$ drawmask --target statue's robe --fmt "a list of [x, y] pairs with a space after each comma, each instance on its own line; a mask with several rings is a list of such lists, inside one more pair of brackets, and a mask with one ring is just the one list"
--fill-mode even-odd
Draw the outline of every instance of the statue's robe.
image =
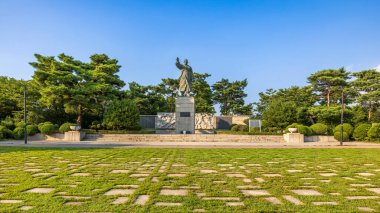
[[187, 65], [184, 65], [177, 63], [177, 66], [180, 70], [181, 68], [181, 75], [179, 79], [179, 91], [184, 94], [184, 95], [189, 96], [191, 91], [192, 91], [191, 86], [193, 82], [193, 72], [191, 67]]

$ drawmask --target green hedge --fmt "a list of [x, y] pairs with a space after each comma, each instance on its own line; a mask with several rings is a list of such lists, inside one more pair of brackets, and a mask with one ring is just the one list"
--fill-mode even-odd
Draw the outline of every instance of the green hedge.
[[359, 125], [355, 128], [355, 129], [353, 133], [353, 138], [357, 141], [362, 141], [366, 140], [368, 135], [368, 131], [370, 130], [371, 126], [371, 124], [361, 124]]
[[75, 125], [76, 124], [68, 123], [63, 123], [59, 128], [59, 132], [62, 133], [67, 132], [71, 130], [70, 127], [71, 125]]
[[317, 123], [310, 126], [310, 127], [313, 132], [313, 134], [318, 135], [326, 135], [328, 130], [328, 126], [322, 123]]
[[13, 131], [13, 135], [15, 139], [20, 139], [24, 138], [24, 129], [21, 127], [16, 127]]
[[239, 124], [240, 125], [234, 125], [231, 129], [231, 131], [249, 132], [247, 131], [249, 131], [249, 127], [247, 125], [243, 125]]
[[27, 125], [26, 130], [27, 128], [27, 134], [30, 136], [37, 134], [39, 132], [38, 127], [38, 126], [33, 124], [31, 125]]
[[[348, 133], [344, 132], [343, 133], [343, 142], [345, 142], [349, 141], [349, 137]], [[340, 141], [341, 135], [341, 133], [339, 132], [335, 132], [334, 134], [334, 138], [339, 141]]]
[[375, 124], [373, 125], [372, 125], [367, 134], [369, 138], [369, 139], [373, 140], [376, 139], [380, 139], [380, 124]]
[[[347, 133], [349, 137], [350, 136], [353, 134], [354, 129], [351, 124], [345, 123], [343, 125], [343, 131]], [[340, 132], [341, 125], [337, 125], [334, 129], [333, 131], [335, 136], [335, 132]]]
[[44, 134], [49, 135], [53, 134], [56, 130], [56, 125], [55, 125], [50, 122], [46, 122], [38, 124], [38, 128], [41, 133]]

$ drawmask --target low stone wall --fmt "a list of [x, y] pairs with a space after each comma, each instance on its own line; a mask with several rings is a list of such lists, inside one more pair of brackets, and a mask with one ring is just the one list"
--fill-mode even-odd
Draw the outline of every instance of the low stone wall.
[[59, 133], [55, 133], [51, 135], [46, 135], [41, 133], [37, 133], [37, 134], [32, 136], [28, 136], [28, 140], [35, 141], [45, 140], [48, 141], [61, 141], [65, 139], [65, 134]]
[[115, 142], [285, 142], [283, 136], [263, 135], [240, 135], [206, 134], [191, 134], [187, 135], [171, 134], [135, 134], [87, 134], [84, 140], [87, 141], [92, 141]]
[[32, 136], [28, 136], [28, 140], [33, 141], [81, 141], [86, 135], [86, 133], [77, 131], [68, 131], [70, 132], [60, 133], [55, 133], [51, 135], [47, 135], [40, 133], [37, 134]]
[[305, 136], [304, 139], [305, 142], [339, 142], [332, 136], [317, 135], [315, 136]]

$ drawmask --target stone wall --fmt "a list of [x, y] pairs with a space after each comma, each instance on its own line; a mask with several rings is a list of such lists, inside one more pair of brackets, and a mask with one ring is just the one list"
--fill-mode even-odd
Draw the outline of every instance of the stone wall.
[[[247, 116], [216, 116], [212, 114], [202, 113], [195, 113], [195, 129], [200, 130], [223, 129], [228, 129], [231, 124], [240, 124], [245, 125], [244, 120], [245, 120], [251, 117]], [[176, 113], [171, 113], [159, 112], [155, 118], [155, 129], [162, 130], [171, 129], [175, 129], [176, 119]], [[140, 116], [140, 123], [143, 128], [150, 128], [148, 124], [147, 119], [153, 120], [153, 118], [145, 116]], [[227, 122], [227, 125], [221, 125], [217, 122]], [[223, 128], [220, 126], [224, 126]]]
[[318, 135], [316, 136], [305, 136], [304, 138], [305, 142], [339, 142], [332, 136], [328, 136]]
[[87, 141], [92, 141], [115, 142], [232, 142], [230, 143], [237, 142], [281, 142], [281, 143], [285, 142], [283, 136], [263, 135], [240, 135], [208, 134], [190, 134], [186, 135], [174, 134], [164, 134], [160, 135], [144, 134], [87, 134], [84, 140]]
[[242, 115], [244, 116], [232, 116], [232, 123], [235, 124], [245, 125], [244, 120], [251, 118], [249, 117], [251, 116], [246, 116]]
[[55, 133], [51, 135], [46, 135], [41, 133], [37, 133], [37, 134], [32, 136], [28, 136], [28, 140], [33, 141], [81, 141], [86, 135], [86, 133], [77, 131], [68, 131], [70, 132], [60, 133]]

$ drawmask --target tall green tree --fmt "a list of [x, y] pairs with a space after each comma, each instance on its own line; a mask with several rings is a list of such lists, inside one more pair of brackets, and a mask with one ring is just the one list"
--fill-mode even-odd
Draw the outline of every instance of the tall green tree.
[[360, 72], [353, 73], [353, 75], [356, 79], [355, 80], [351, 82], [351, 84], [355, 90], [356, 90], [358, 95], [357, 100], [357, 102], [361, 104], [363, 108], [367, 109], [367, 117], [368, 121], [371, 121], [373, 112], [378, 106], [380, 102], [380, 73], [373, 69], [369, 70], [365, 70]]
[[317, 101], [317, 97], [313, 92], [313, 88], [309, 86], [303, 87], [293, 86], [291, 87], [277, 90], [269, 89], [264, 92], [260, 92], [259, 95], [260, 97], [259, 102], [255, 103], [256, 109], [255, 109], [259, 116], [259, 117], [265, 112], [272, 101], [275, 100], [290, 101], [295, 103], [298, 108], [303, 108], [311, 106], [313, 106], [316, 101]]
[[22, 104], [23, 98], [22, 94], [25, 82], [4, 76], [0, 76], [0, 120], [1, 120], [7, 117], [12, 117], [15, 112], [17, 111], [21, 111], [22, 109]]
[[163, 95], [166, 100], [167, 106], [169, 112], [174, 112], [175, 110], [175, 99], [177, 95], [179, 86], [179, 82], [178, 79], [166, 78], [161, 80], [163, 81], [153, 89], [159, 94]]
[[165, 98], [161, 93], [157, 92], [158, 90], [157, 86], [144, 86], [139, 84], [135, 82], [131, 82], [130, 84], [129, 82], [129, 90], [126, 91], [126, 93], [125, 97], [134, 101], [137, 106], [139, 110], [141, 115], [156, 115], [158, 111], [159, 112], [167, 112], [168, 110], [168, 105]]
[[220, 111], [222, 115], [238, 114], [242, 114], [251, 115], [252, 113], [252, 104], [245, 105], [244, 99], [248, 95], [243, 91], [248, 84], [247, 79], [240, 81], [235, 81], [231, 82], [227, 79], [224, 78], [212, 85], [214, 101], [220, 105], [221, 111]]
[[273, 99], [269, 104], [267, 108], [263, 113], [262, 116], [262, 124], [266, 132], [267, 131], [277, 131], [285, 129], [288, 125], [297, 122], [297, 119], [295, 115], [297, 114], [297, 108], [296, 103], [295, 103], [291, 101], [286, 101], [279, 99]]
[[199, 113], [215, 113], [215, 109], [213, 105], [213, 95], [211, 87], [207, 81], [206, 79], [210, 77], [211, 75], [207, 73], [202, 74], [198, 73], [194, 73], [194, 81], [192, 87], [193, 92], [195, 97], [195, 104], [196, 112]]
[[82, 125], [84, 112], [100, 110], [103, 114], [107, 101], [115, 97], [119, 89], [126, 84], [116, 75], [120, 68], [116, 59], [110, 59], [106, 54], [95, 54], [90, 57], [90, 63], [85, 63], [64, 54], [58, 55], [58, 60], [54, 57], [49, 57], [35, 54], [37, 61], [29, 64], [36, 69], [33, 76], [33, 83], [35, 87], [39, 89], [41, 96], [39, 102], [49, 108], [54, 107], [63, 107], [66, 113], [75, 113], [77, 117], [77, 124]]
[[[350, 77], [350, 73], [346, 72], [344, 68], [338, 69], [332, 69], [322, 70], [315, 73], [308, 77], [308, 82], [312, 85], [314, 89], [320, 96], [320, 104], [326, 104], [328, 110], [330, 107], [330, 102], [338, 102], [340, 98], [340, 95], [335, 95], [336, 93], [339, 94], [342, 92], [342, 88], [346, 87], [348, 85], [347, 81]], [[334, 97], [334, 99], [331, 98]]]

